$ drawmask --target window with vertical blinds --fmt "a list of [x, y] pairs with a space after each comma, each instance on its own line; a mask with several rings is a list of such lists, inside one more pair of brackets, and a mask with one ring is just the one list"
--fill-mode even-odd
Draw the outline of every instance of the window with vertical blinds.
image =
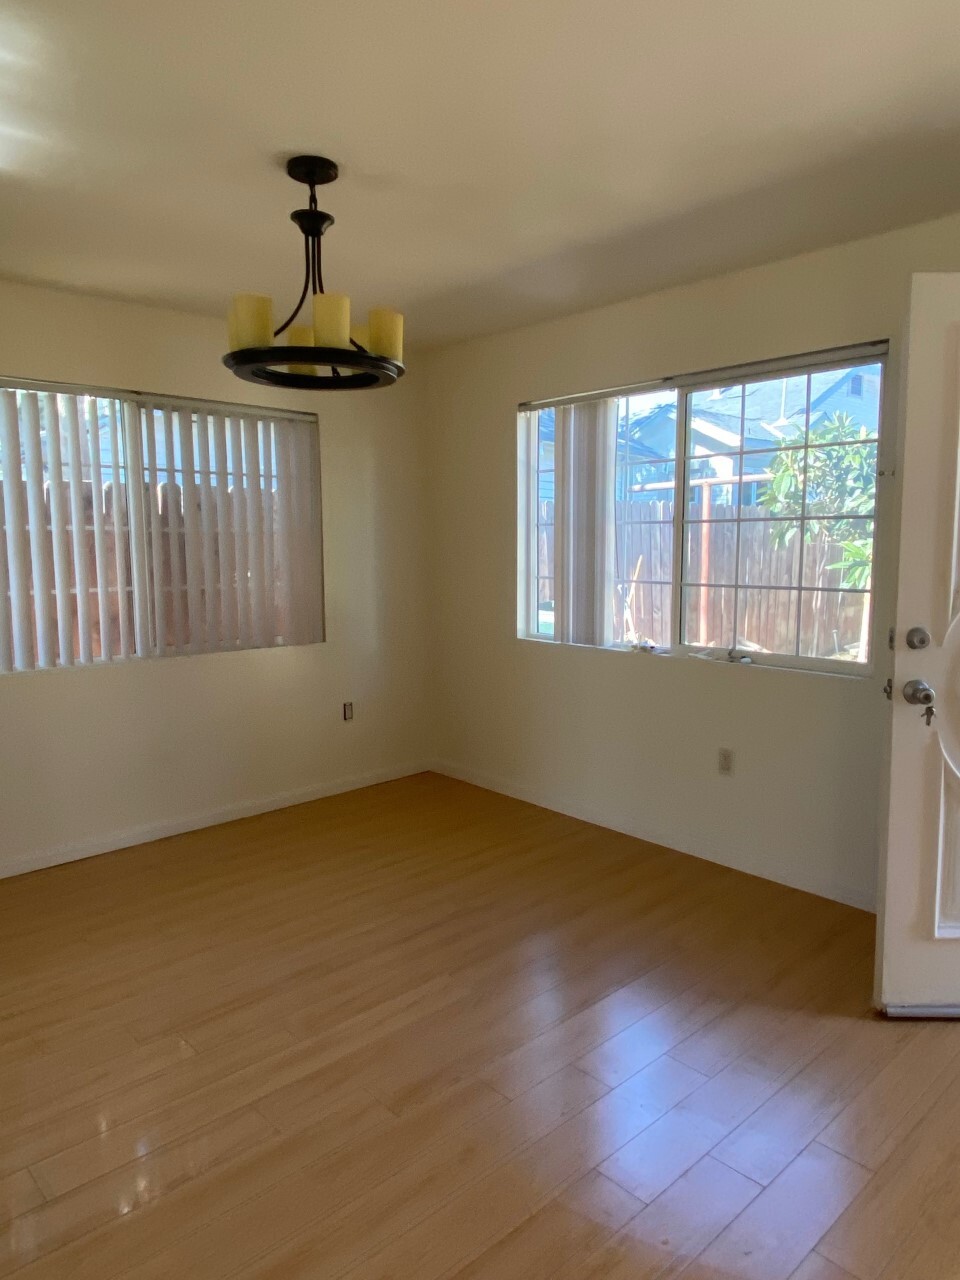
[[323, 639], [323, 593], [318, 430], [314, 418], [99, 392], [5, 386], [0, 397], [0, 672], [85, 664], [120, 659], [313, 643]]

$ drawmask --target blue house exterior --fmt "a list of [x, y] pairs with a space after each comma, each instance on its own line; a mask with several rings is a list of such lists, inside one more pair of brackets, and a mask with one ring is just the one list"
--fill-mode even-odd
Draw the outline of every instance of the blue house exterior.
[[[755, 505], [772, 459], [772, 451], [792, 444], [803, 445], [807, 412], [808, 378], [804, 373], [690, 393], [688, 455], [702, 461], [689, 467], [691, 477], [730, 478], [723, 501], [737, 502], [737, 471], [734, 456], [740, 452], [742, 422], [742, 501]], [[623, 398], [618, 435], [617, 499], [662, 498], [672, 479], [671, 463], [677, 446], [676, 393], [647, 392]], [[813, 373], [809, 378], [809, 419], [812, 430], [839, 412], [847, 415], [874, 437], [878, 432], [881, 366], [875, 364]], [[540, 413], [540, 500], [553, 499], [553, 409]]]

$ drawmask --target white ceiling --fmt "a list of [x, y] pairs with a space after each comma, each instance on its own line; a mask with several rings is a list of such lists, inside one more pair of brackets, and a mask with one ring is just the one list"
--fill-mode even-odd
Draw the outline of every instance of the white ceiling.
[[301, 150], [323, 151], [341, 163], [341, 181], [321, 193], [338, 224], [325, 239], [327, 286], [351, 293], [360, 306], [380, 301], [406, 310], [411, 340], [432, 343], [515, 325], [960, 209], [960, 5], [954, 0], [427, 0], [34, 0], [0, 4], [0, 274], [220, 314], [234, 290], [271, 291], [282, 308], [296, 297], [300, 240], [287, 216], [305, 191], [284, 176], [279, 159]]

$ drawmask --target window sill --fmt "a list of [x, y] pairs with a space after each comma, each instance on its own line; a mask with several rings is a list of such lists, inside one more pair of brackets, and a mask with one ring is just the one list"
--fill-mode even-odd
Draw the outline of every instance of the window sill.
[[520, 634], [516, 637], [522, 641], [557, 649], [591, 650], [600, 653], [632, 655], [641, 660], [654, 659], [666, 659], [672, 661], [695, 661], [721, 667], [752, 668], [794, 673], [799, 675], [828, 676], [857, 681], [868, 681], [877, 674], [873, 664], [855, 664], [839, 660], [823, 660], [814, 665], [802, 659], [792, 659], [785, 655], [753, 655], [743, 654], [731, 659], [723, 649], [669, 648], [642, 648], [631, 645], [590, 645], [556, 641], [547, 637]]

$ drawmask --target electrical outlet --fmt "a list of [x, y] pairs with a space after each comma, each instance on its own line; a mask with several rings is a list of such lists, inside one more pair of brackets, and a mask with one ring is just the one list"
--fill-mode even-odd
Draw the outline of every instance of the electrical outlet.
[[343, 703], [343, 721], [350, 721], [354, 718], [353, 705], [352, 701]]
[[721, 747], [718, 751], [718, 772], [722, 775], [728, 776], [733, 774], [734, 770], [734, 753], [732, 749], [727, 747]]

